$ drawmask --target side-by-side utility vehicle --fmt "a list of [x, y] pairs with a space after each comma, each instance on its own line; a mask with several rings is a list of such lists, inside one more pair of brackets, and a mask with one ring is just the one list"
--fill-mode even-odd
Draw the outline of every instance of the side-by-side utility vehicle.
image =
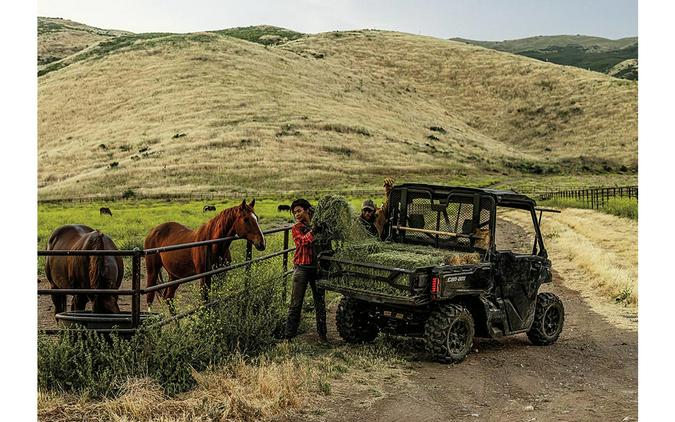
[[[470, 351], [475, 337], [496, 338], [525, 332], [534, 345], [550, 345], [558, 339], [564, 324], [564, 308], [560, 299], [552, 293], [539, 293], [540, 286], [552, 280], [551, 268], [540, 227], [542, 211], [556, 211], [536, 207], [535, 201], [524, 195], [509, 191], [415, 184], [405, 184], [394, 187], [390, 194], [386, 232], [387, 242], [429, 246], [461, 257], [438, 265], [412, 268], [397, 268], [366, 260], [340, 259], [331, 249], [319, 253], [320, 278], [319, 287], [343, 294], [336, 316], [338, 333], [346, 342], [357, 343], [373, 341], [379, 332], [422, 337], [427, 351], [434, 359], [444, 362], [461, 362]], [[466, 262], [461, 259], [462, 254], [474, 257], [474, 261]], [[348, 281], [352, 279], [360, 281], [352, 287]], [[387, 289], [376, 288], [384, 283]]]

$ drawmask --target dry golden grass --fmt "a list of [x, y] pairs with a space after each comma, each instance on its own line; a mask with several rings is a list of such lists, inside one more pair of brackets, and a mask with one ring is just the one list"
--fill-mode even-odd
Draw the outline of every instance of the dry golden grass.
[[68, 20], [57, 18], [38, 17], [38, 33], [39, 33], [37, 46], [38, 60], [38, 64], [42, 64], [46, 61], [65, 58], [101, 41], [126, 33], [125, 31], [104, 30], [92, 27]]
[[635, 164], [637, 155], [637, 83], [620, 80], [596, 72], [541, 62], [536, 60], [461, 43], [408, 34], [373, 31], [347, 33], [326, 33], [292, 42], [285, 47], [299, 52], [309, 49], [323, 53], [329, 58], [334, 58], [347, 68], [360, 68], [374, 74], [383, 82], [396, 84], [401, 88], [412, 86], [422, 95], [495, 140], [525, 148], [529, 152], [557, 158], [576, 158], [580, 155], [599, 158], [614, 158], [621, 162]]
[[[601, 303], [618, 302], [636, 311], [638, 303], [638, 274], [637, 221], [614, 216], [591, 210], [567, 208], [559, 214], [548, 213], [542, 217], [542, 231], [547, 250], [553, 263], [553, 268], [559, 272], [566, 286], [582, 293], [584, 297], [592, 299], [591, 306], [600, 297]], [[521, 216], [509, 215], [508, 219], [514, 219], [516, 223], [523, 225], [529, 223]]]
[[[180, 35], [142, 41], [99, 58], [80, 61], [39, 78], [38, 119], [38, 184], [40, 197], [63, 197], [121, 193], [130, 188], [139, 194], [233, 192], [256, 190], [279, 191], [322, 188], [379, 187], [381, 177], [392, 175], [402, 179], [443, 183], [471, 180], [474, 184], [488, 183], [507, 171], [504, 162], [546, 162], [583, 155], [633, 164], [636, 160], [636, 84], [577, 69], [560, 67], [508, 54], [438, 39], [391, 32], [360, 31], [319, 34], [272, 48], [214, 34]], [[429, 130], [433, 126], [443, 127], [446, 133]]]
[[[149, 379], [130, 379], [124, 387], [121, 395], [113, 399], [94, 400], [81, 396], [42, 392], [38, 392], [38, 419], [52, 421], [89, 420], [116, 421], [254, 421], [278, 419], [304, 413], [317, 414], [327, 402], [358, 396], [364, 406], [381, 398], [384, 385], [394, 383], [403, 377], [405, 371], [392, 360], [363, 355], [345, 348], [341, 351], [316, 355], [296, 353], [290, 343], [281, 343], [276, 350], [276, 356], [262, 359], [254, 363], [248, 363], [241, 358], [234, 358], [226, 368], [192, 374], [197, 382], [195, 389], [174, 397], [167, 397], [157, 383]], [[349, 364], [342, 358], [344, 354], [348, 354]]]

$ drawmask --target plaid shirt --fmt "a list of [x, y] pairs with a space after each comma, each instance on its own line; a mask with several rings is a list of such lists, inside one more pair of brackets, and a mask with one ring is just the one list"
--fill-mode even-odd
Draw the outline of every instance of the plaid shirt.
[[296, 249], [293, 261], [295, 265], [313, 265], [313, 248], [312, 243], [314, 240], [313, 234], [310, 227], [302, 223], [296, 223], [291, 230]]

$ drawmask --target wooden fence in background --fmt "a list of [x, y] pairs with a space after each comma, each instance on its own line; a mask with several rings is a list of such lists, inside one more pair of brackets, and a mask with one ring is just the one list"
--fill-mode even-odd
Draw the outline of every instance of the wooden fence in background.
[[621, 198], [638, 199], [638, 186], [623, 186], [621, 187], [606, 187], [575, 189], [566, 189], [550, 190], [538, 193], [538, 199], [542, 200], [555, 199], [573, 199], [581, 202], [593, 209], [598, 209], [604, 207], [607, 201], [612, 198]]

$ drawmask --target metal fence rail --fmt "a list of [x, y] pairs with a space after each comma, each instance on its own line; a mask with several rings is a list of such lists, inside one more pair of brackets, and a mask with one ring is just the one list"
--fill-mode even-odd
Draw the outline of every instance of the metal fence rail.
[[[176, 286], [202, 279], [206, 280], [208, 285], [212, 276], [245, 267], [247, 271], [244, 292], [249, 288], [250, 269], [253, 264], [277, 257], [282, 256], [282, 267], [281, 275], [284, 279], [291, 272], [288, 268], [288, 255], [294, 251], [296, 247], [289, 247], [289, 233], [291, 225], [262, 231], [264, 235], [283, 233], [283, 249], [263, 256], [253, 258], [252, 242], [247, 241], [246, 250], [246, 259], [241, 262], [223, 267], [212, 268], [211, 248], [205, 247], [206, 265], [207, 271], [198, 274], [144, 288], [141, 287], [141, 259], [146, 256], [175, 250], [206, 246], [220, 243], [246, 240], [236, 236], [169, 246], [160, 248], [125, 250], [99, 250], [95, 251], [79, 250], [75, 251], [67, 250], [38, 250], [37, 256], [89, 256], [104, 255], [132, 257], [132, 289], [38, 289], [38, 295], [108, 294], [118, 296], [132, 296], [131, 307], [131, 329], [93, 329], [94, 331], [103, 332], [133, 333], [140, 328], [141, 310], [141, 295], [168, 287]], [[160, 321], [155, 325], [162, 325], [190, 315], [205, 307], [213, 306], [217, 302], [209, 302], [208, 291], [202, 291], [203, 304], [193, 309], [173, 316], [165, 320]], [[39, 331], [46, 334], [56, 334], [72, 330], [62, 329], [43, 329]], [[287, 287], [284, 283], [283, 296], [282, 300], [286, 301]]]
[[540, 200], [559, 199], [572, 199], [580, 201], [591, 208], [596, 209], [603, 208], [609, 199], [618, 197], [621, 198], [638, 199], [638, 186], [623, 186], [621, 187], [604, 187], [580, 189], [552, 190], [537, 194]]

